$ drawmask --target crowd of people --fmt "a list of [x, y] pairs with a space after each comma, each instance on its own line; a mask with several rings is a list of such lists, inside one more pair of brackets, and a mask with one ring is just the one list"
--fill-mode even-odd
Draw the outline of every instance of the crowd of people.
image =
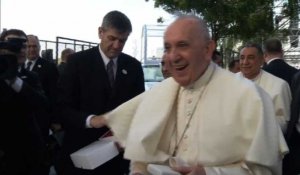
[[[296, 175], [300, 173], [300, 125], [299, 121], [300, 101], [300, 72], [285, 62], [281, 41], [273, 38], [266, 40], [263, 45], [249, 42], [240, 48], [239, 58], [229, 63], [229, 71], [223, 68], [222, 57], [210, 35], [206, 22], [201, 18], [191, 15], [178, 16], [166, 29], [164, 35], [164, 52], [161, 64], [161, 70], [165, 79], [160, 83], [149, 90], [145, 91], [143, 70], [140, 62], [135, 58], [122, 52], [132, 28], [130, 19], [120, 11], [111, 11], [105, 15], [98, 30], [99, 46], [78, 52], [68, 48], [62, 51], [61, 64], [57, 65], [39, 56], [41, 48], [38, 36], [25, 34], [22, 30], [12, 29], [2, 32], [0, 36], [0, 109], [2, 113], [0, 120], [0, 175], [49, 175], [50, 167], [54, 167], [57, 175], [147, 175], [153, 173], [150, 165], [160, 171], [168, 170], [186, 175]], [[110, 131], [113, 133], [119, 154], [107, 162], [92, 170], [76, 167], [70, 158], [71, 154], [101, 138]]]

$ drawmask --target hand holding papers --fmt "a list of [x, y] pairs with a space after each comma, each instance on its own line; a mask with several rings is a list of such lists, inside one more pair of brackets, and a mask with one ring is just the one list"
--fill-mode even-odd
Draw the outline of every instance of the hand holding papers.
[[202, 175], [206, 175], [206, 173], [204, 167], [201, 165], [200, 164], [192, 166], [188, 164], [188, 163], [181, 159], [177, 157], [172, 157], [169, 159], [169, 163], [170, 167], [181, 174]]
[[99, 116], [95, 116], [91, 118], [90, 123], [91, 127], [96, 128], [100, 128], [106, 125], [107, 123], [106, 119], [105, 119], [104, 115], [97, 115]]
[[119, 154], [118, 148], [115, 145], [115, 143], [112, 137], [107, 137], [99, 139], [99, 140], [92, 143], [71, 154], [71, 158], [75, 166], [75, 167], [85, 169], [94, 169], [101, 165], [110, 160]]

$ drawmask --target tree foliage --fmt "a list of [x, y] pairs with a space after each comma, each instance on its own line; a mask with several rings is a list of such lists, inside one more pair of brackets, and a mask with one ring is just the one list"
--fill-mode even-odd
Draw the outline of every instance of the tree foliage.
[[231, 37], [238, 39], [242, 41], [246, 41], [250, 39], [257, 39], [261, 40], [263, 36], [269, 34], [274, 31], [273, 16], [273, 0], [205, 0], [155, 0], [155, 7], [161, 7], [168, 12], [172, 14], [180, 12], [183, 13], [190, 13], [197, 14], [203, 17], [207, 22], [210, 27], [212, 34], [212, 36], [217, 42], [220, 38]]
[[[299, 0], [153, 0], [155, 3], [155, 7], [160, 7], [172, 14], [176, 15], [190, 13], [200, 16], [207, 21], [211, 31], [213, 39], [217, 42], [218, 47], [223, 55], [223, 62], [227, 63], [238, 55], [238, 49], [236, 48], [239, 44], [250, 41], [261, 43], [267, 38], [275, 36], [283, 40], [286, 40], [288, 35], [292, 42], [298, 43], [298, 36], [291, 34], [291, 33], [295, 27], [298, 34], [299, 9]], [[288, 19], [289, 27], [282, 27], [287, 23], [282, 21], [282, 25], [278, 25], [282, 19]], [[278, 8], [281, 8], [281, 12], [278, 14]], [[280, 6], [276, 5], [274, 4], [280, 4]]]

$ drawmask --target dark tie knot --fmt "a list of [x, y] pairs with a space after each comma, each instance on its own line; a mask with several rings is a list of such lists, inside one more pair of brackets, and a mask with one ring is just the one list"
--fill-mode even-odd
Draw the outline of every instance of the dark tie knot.
[[31, 60], [30, 62], [29, 60], [26, 65], [26, 69], [29, 70], [30, 70], [30, 68], [32, 64]]

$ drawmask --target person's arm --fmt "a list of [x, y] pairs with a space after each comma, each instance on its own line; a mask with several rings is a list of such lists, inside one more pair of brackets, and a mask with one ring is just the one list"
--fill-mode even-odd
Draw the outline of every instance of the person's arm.
[[88, 117], [89, 120], [87, 122], [87, 126], [93, 128], [100, 128], [106, 125], [107, 125], [107, 121], [105, 117], [103, 116], [105, 115], [92, 115]]
[[292, 98], [289, 86], [287, 83], [283, 83], [281, 87], [277, 87], [281, 89], [279, 89], [279, 93], [274, 97], [273, 102], [274, 102], [275, 114], [276, 116], [282, 131], [284, 134], [286, 131], [288, 121], [289, 123], [290, 117], [290, 112], [291, 106], [290, 108]]
[[40, 82], [38, 78], [34, 73], [26, 75], [28, 76], [28, 81], [23, 81], [21, 78], [17, 77], [12, 80], [5, 80], [5, 81], [10, 88], [11, 88], [23, 98], [26, 103], [27, 106], [33, 109], [45, 109], [48, 105], [48, 100], [46, 96], [45, 95]]
[[31, 106], [32, 109], [37, 109], [35, 110], [41, 109], [45, 109], [49, 106], [49, 102], [48, 99], [44, 93], [44, 91], [43, 91], [40, 83], [38, 83], [34, 85], [29, 84], [25, 82], [24, 82], [20, 92], [20, 95], [28, 102], [27, 105]]

